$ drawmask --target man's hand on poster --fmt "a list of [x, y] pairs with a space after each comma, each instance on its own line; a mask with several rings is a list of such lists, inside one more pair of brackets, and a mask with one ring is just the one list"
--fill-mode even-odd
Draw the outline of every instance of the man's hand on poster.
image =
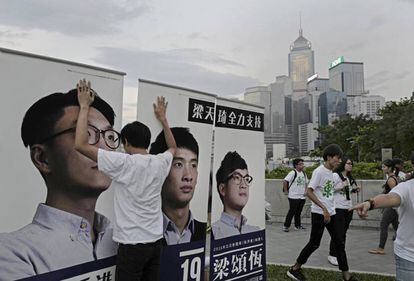
[[81, 79], [77, 85], [77, 89], [79, 105], [82, 107], [86, 107], [90, 106], [93, 102], [95, 97], [95, 93], [94, 92], [91, 88], [91, 82], [84, 79]]
[[155, 115], [158, 120], [162, 122], [162, 121], [166, 119], [166, 112], [168, 104], [169, 103], [165, 101], [165, 97], [161, 96], [160, 96], [158, 97], [157, 98], [157, 103], [155, 103], [153, 104], [154, 110]]

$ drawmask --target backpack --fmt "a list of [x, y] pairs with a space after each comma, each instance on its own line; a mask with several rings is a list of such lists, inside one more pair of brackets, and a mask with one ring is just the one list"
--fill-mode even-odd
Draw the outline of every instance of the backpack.
[[[294, 173], [294, 175], [293, 180], [289, 183], [288, 188], [288, 192], [290, 188], [293, 183], [296, 179], [297, 177], [297, 173], [296, 169], [293, 169]], [[303, 172], [305, 179], [305, 186], [307, 182], [308, 181], [306, 173], [303, 170]], [[283, 190], [283, 185], [282, 187], [282, 192]]]

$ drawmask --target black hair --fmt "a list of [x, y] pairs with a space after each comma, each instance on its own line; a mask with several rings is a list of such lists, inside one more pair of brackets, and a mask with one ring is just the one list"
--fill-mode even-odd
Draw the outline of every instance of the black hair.
[[[338, 174], [340, 177], [342, 181], [346, 180], [343, 175], [342, 172], [346, 170], [345, 169], [346, 162], [351, 161], [352, 164], [353, 162], [349, 157], [344, 155], [341, 162], [335, 170], [334, 168], [334, 172]], [[356, 186], [356, 182], [352, 175], [352, 172], [348, 172], [347, 175], [348, 179], [349, 177], [350, 184], [351, 186], [355, 184]]]
[[[192, 134], [190, 133], [189, 128], [181, 127], [172, 127], [171, 130], [175, 140], [177, 148], [182, 148], [187, 149], [191, 151], [199, 157], [199, 148], [198, 143]], [[163, 130], [158, 135], [155, 140], [152, 144], [149, 152], [152, 154], [157, 154], [165, 152], [168, 148], [165, 139]]]
[[304, 162], [304, 160], [299, 158], [297, 158], [293, 160], [293, 167], [296, 168], [296, 167], [300, 162]]
[[382, 164], [392, 169], [393, 170], [395, 168], [395, 164], [393, 160], [391, 159], [387, 159], [383, 161]]
[[134, 121], [134, 122], [129, 123], [124, 126], [121, 131], [121, 141], [124, 146], [127, 140], [130, 145], [131, 145], [136, 148], [142, 148], [147, 149], [149, 146], [151, 138], [151, 133], [149, 128], [144, 124], [138, 121]]
[[220, 166], [216, 173], [217, 190], [219, 194], [221, 200], [223, 201], [222, 196], [220, 193], [219, 189], [219, 185], [222, 183], [226, 183], [229, 175], [230, 174], [237, 169], [248, 169], [248, 167], [246, 161], [235, 151], [231, 152], [228, 152], [225, 156], [221, 162]]
[[[26, 147], [41, 143], [49, 136], [53, 133], [56, 122], [64, 115], [64, 109], [69, 106], [79, 106], [77, 94], [77, 89], [73, 89], [66, 93], [57, 92], [44, 97], [35, 102], [26, 112], [21, 127], [21, 136], [24, 146]], [[96, 94], [94, 101], [91, 105], [93, 107], [103, 114], [112, 127], [114, 124], [115, 113], [111, 106]]]
[[331, 157], [337, 156], [340, 158], [342, 158], [343, 154], [343, 152], [339, 145], [335, 144], [330, 144], [324, 148], [323, 153], [323, 157], [324, 161], [326, 161], [329, 155]]
[[412, 151], [410, 156], [410, 160], [412, 164], [413, 166], [414, 164], [414, 151]]
[[393, 158], [392, 160], [394, 164], [394, 166], [400, 164], [398, 165], [403, 165], [404, 163], [404, 161], [402, 159], [398, 158]]

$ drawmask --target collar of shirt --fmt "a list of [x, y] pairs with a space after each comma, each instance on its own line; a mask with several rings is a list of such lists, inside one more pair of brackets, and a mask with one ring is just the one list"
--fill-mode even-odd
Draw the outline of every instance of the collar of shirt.
[[[163, 233], [165, 233], [168, 231], [172, 231], [178, 234], [179, 232], [177, 227], [174, 222], [169, 219], [163, 212]], [[194, 220], [191, 211], [189, 211], [189, 219], [183, 231], [183, 233], [184, 233], [189, 230], [190, 230], [192, 235], [194, 232]]]
[[242, 226], [246, 225], [247, 221], [247, 219], [245, 216], [241, 215], [241, 225], [240, 223], [240, 219], [237, 218], [225, 212], [222, 212], [220, 219], [224, 224], [234, 227], [238, 229]]
[[[80, 231], [89, 232], [91, 227], [88, 221], [84, 218], [71, 213], [66, 212], [53, 207], [48, 206], [44, 204], [39, 204], [37, 210], [33, 219], [33, 223], [41, 225], [47, 228], [54, 229], [65, 230], [71, 233], [77, 233]], [[106, 229], [110, 225], [110, 221], [104, 216], [98, 213], [95, 213], [95, 218], [94, 225], [96, 232], [100, 235], [104, 233]]]

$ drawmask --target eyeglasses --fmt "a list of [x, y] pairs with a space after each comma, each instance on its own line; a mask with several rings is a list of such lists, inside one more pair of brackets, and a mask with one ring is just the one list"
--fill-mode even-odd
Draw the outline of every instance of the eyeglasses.
[[352, 167], [353, 163], [351, 162], [347, 162], [344, 164], [351, 165]]
[[236, 185], [241, 185], [242, 181], [243, 179], [248, 187], [249, 185], [250, 187], [252, 180], [253, 182], [253, 177], [249, 175], [246, 175], [244, 176], [239, 173], [235, 172], [231, 174], [226, 178], [226, 181], [229, 181], [230, 179], [234, 179], [233, 180]]
[[[112, 149], [116, 149], [119, 147], [120, 143], [120, 135], [116, 130], [112, 129], [101, 130], [92, 125], [88, 125], [88, 142], [90, 145], [94, 145], [98, 143], [100, 139], [101, 134], [102, 135], [106, 145], [110, 148]], [[64, 134], [74, 132], [76, 131], [76, 127], [72, 127], [47, 137], [40, 142], [40, 143], [44, 143], [51, 140], [52, 139]]]

